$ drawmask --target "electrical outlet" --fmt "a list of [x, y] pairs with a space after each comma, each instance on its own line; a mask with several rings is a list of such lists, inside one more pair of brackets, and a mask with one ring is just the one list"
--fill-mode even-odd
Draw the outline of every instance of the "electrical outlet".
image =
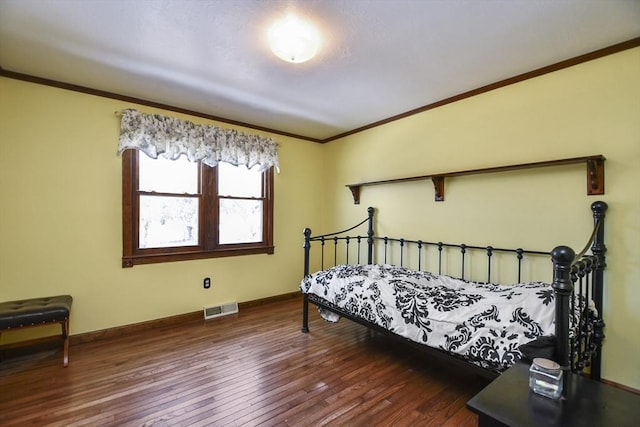
[[211, 285], [211, 278], [207, 277], [203, 279], [205, 280], [204, 281], [203, 284], [205, 289], [209, 289]]

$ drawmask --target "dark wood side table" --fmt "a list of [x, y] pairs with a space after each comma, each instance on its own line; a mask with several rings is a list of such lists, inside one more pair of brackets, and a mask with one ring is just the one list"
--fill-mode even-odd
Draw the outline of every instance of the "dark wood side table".
[[529, 374], [529, 364], [517, 363], [502, 374], [484, 389], [466, 403], [468, 408], [479, 415], [478, 425], [482, 427], [497, 426], [529, 427], [576, 426], [594, 427], [603, 426], [611, 427], [640, 426], [640, 396], [569, 372], [565, 380], [562, 397], [558, 400], [553, 400], [530, 391], [528, 384]]

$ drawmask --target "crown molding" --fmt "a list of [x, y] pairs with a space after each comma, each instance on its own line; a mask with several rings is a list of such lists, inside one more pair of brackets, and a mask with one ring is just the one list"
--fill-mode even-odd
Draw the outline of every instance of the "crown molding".
[[83, 93], [142, 105], [180, 113], [238, 126], [322, 144], [330, 142], [405, 118], [436, 108], [520, 82], [577, 65], [640, 46], [640, 37], [639, 37], [565, 60], [490, 84], [401, 113], [327, 138], [316, 138], [265, 127], [217, 116], [152, 101], [54, 80], [16, 72], [4, 69], [0, 66], [0, 76], [24, 81]]

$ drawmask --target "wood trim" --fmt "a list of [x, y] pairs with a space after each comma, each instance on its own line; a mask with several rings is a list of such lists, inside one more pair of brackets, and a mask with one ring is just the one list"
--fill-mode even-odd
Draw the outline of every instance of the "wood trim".
[[610, 386], [623, 390], [627, 391], [634, 394], [640, 395], [640, 389], [636, 389], [619, 383], [604, 379], [601, 379], [601, 383], [602, 382]]
[[[154, 328], [165, 327], [189, 322], [204, 321], [203, 313], [202, 309], [197, 311], [127, 325], [74, 335], [70, 336], [70, 344], [73, 346], [82, 344], [139, 332]], [[295, 292], [287, 293], [239, 303], [240, 310], [295, 298], [300, 297], [300, 292]], [[29, 345], [29, 341], [25, 341], [22, 345]], [[46, 342], [50, 347], [52, 343]], [[59, 343], [59, 339], [55, 342]]]
[[144, 331], [149, 329], [169, 326], [182, 323], [191, 322], [203, 319], [203, 312], [201, 311], [192, 312], [153, 320], [111, 328], [84, 333], [76, 335], [72, 335], [70, 340], [71, 346], [112, 338], [127, 334], [131, 334]]
[[[216, 197], [203, 197], [201, 205], [201, 214], [205, 224], [218, 224], [219, 200], [216, 193]], [[206, 167], [201, 167], [201, 185], [200, 192], [204, 188], [218, 188], [217, 179], [217, 169]], [[201, 237], [204, 247], [208, 249], [217, 247], [217, 235], [216, 233], [217, 227], [207, 226], [209, 227], [201, 227]]]
[[300, 291], [290, 292], [291, 293], [282, 294], [250, 301], [239, 303], [239, 310], [246, 309], [261, 306], [272, 303], [277, 302], [284, 301], [297, 298], [300, 298], [302, 303], [302, 295]]
[[7, 355], [6, 351], [9, 350], [15, 355], [27, 354], [27, 352], [19, 351], [18, 346], [26, 346], [31, 348], [32, 352], [34, 347], [40, 351], [49, 350], [50, 346], [53, 342], [62, 340], [63, 344], [63, 366], [68, 367], [69, 329], [69, 319], [68, 315], [65, 319], [24, 325], [12, 328], [0, 330], [0, 335], [5, 332], [18, 331], [24, 329], [30, 329], [38, 327], [46, 327], [54, 325], [58, 325], [62, 328], [59, 334], [50, 335], [38, 338], [14, 342], [0, 346], [0, 360]]
[[129, 268], [135, 265], [149, 264], [169, 262], [185, 261], [207, 259], [249, 255], [267, 254], [270, 255], [275, 253], [275, 246], [250, 247], [232, 248], [221, 250], [195, 251], [185, 252], [177, 252], [162, 254], [154, 254], [150, 253], [140, 255], [122, 256], [122, 268]]
[[157, 102], [87, 87], [59, 81], [7, 70], [0, 67], [0, 77], [5, 77], [28, 82], [82, 93], [146, 106], [202, 118], [223, 123], [229, 124], [266, 132], [319, 143], [323, 142], [323, 139], [314, 138], [239, 121], [209, 114], [183, 108]]
[[375, 122], [369, 124], [322, 140], [321, 143], [326, 143], [336, 140], [395, 121], [462, 100], [530, 79], [577, 65], [640, 46], [640, 37], [633, 39], [566, 60], [509, 78], [471, 90], [412, 110]]
[[14, 79], [88, 94], [113, 99], [184, 114], [271, 133], [317, 143], [327, 143], [417, 114], [497, 89], [577, 65], [640, 46], [640, 37], [629, 40], [550, 65], [478, 88], [413, 109], [361, 127], [326, 138], [316, 138], [255, 125], [156, 102], [72, 84], [16, 72], [7, 70], [0, 67], [0, 76]]
[[133, 254], [132, 248], [138, 244], [134, 240], [135, 234], [132, 220], [133, 216], [124, 214], [127, 212], [132, 212], [136, 207], [135, 198], [133, 194], [133, 188], [138, 188], [136, 168], [134, 164], [135, 158], [133, 150], [125, 150], [122, 154], [122, 205], [123, 237], [122, 241], [123, 247], [122, 267], [133, 268], [133, 261], [131, 258]]
[[263, 208], [263, 240], [266, 245], [272, 249], [271, 255], [273, 254], [274, 242], [274, 228], [275, 218], [274, 214], [275, 194], [274, 168], [271, 168], [263, 174], [263, 203], [265, 204]]
[[[47, 335], [47, 336], [20, 341], [16, 341], [0, 345], [0, 352], [16, 349], [24, 347], [37, 347], [45, 349], [59, 349], [62, 337], [59, 333], [58, 335]], [[43, 325], [47, 327], [47, 324]]]
[[25, 355], [47, 351], [56, 351], [60, 350], [60, 344], [63, 337], [60, 335], [50, 335], [43, 337], [9, 343], [0, 345], [0, 361], [6, 359], [21, 357]]

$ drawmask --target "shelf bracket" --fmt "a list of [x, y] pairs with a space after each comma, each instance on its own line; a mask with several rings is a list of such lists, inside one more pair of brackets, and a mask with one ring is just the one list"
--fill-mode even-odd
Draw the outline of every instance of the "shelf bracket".
[[435, 192], [435, 202], [444, 201], [444, 176], [434, 176], [432, 177], [431, 178], [434, 186]]
[[595, 158], [586, 160], [587, 170], [587, 195], [600, 195], [604, 194], [604, 159], [598, 158]]
[[354, 204], [360, 204], [360, 185], [348, 185], [348, 187], [350, 190], [352, 194], [354, 202]]

